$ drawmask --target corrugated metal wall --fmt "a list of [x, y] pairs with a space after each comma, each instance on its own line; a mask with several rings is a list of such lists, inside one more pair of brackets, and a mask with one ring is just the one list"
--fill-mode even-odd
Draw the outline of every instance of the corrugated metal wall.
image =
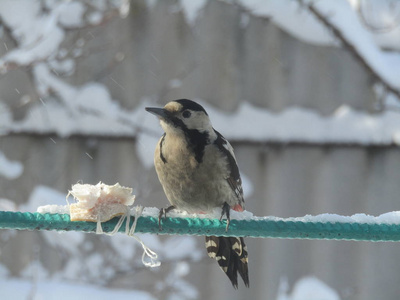
[[[144, 1], [134, 1], [127, 19], [116, 19], [103, 26], [82, 30], [79, 35], [87, 40], [85, 48], [89, 54], [79, 58], [76, 73], [70, 80], [75, 86], [95, 79], [108, 86], [114, 99], [127, 109], [132, 109], [145, 97], [155, 99], [161, 104], [176, 98], [200, 98], [212, 105], [233, 113], [241, 100], [275, 111], [281, 111], [293, 105], [313, 109], [326, 116], [343, 104], [367, 112], [371, 112], [375, 98], [371, 86], [371, 76], [343, 49], [310, 45], [298, 40], [280, 29], [270, 20], [249, 15], [237, 6], [213, 0], [208, 1], [193, 27], [187, 24], [183, 12], [176, 9], [176, 1], [157, 1], [154, 7], [149, 8]], [[275, 143], [270, 145], [234, 145], [241, 170], [254, 184], [254, 194], [247, 200], [247, 209], [261, 215], [288, 217], [329, 212], [347, 215], [358, 213], [378, 214], [399, 209], [400, 149], [392, 147]], [[212, 260], [193, 266], [189, 278], [198, 288], [202, 299], [272, 299], [276, 296], [280, 276], [287, 276], [291, 285], [302, 276], [315, 275], [339, 292], [343, 299], [397, 299], [400, 289], [398, 285], [400, 246], [392, 243], [248, 239], [251, 288], [234, 291]], [[73, 183], [81, 180], [86, 183], [115, 182], [139, 188], [139, 204], [162, 207], [167, 204], [154, 170], [147, 170], [141, 163], [137, 154], [134, 140], [82, 136], [65, 139], [39, 135], [9, 135], [0, 138], [0, 148], [9, 159], [21, 161], [25, 167], [23, 175], [15, 180], [0, 179], [0, 197], [12, 199], [20, 203], [25, 202], [35, 185], [46, 185], [65, 193]], [[18, 239], [2, 248], [1, 261], [9, 266], [15, 276], [32, 257], [32, 241], [41, 237], [36, 233], [20, 232]], [[19, 108], [16, 102], [15, 87], [35, 96], [24, 71], [13, 71], [0, 78], [0, 98], [14, 108], [15, 117], [20, 118], [29, 111], [29, 105]], [[169, 81], [177, 77], [183, 83], [178, 87], [169, 87]], [[115, 62], [113, 58], [118, 52], [126, 55], [122, 63]], [[44, 262], [54, 250], [42, 249]], [[49, 269], [57, 269], [57, 262], [46, 264]], [[248, 18], [248, 24], [244, 26], [243, 18]], [[95, 38], [87, 39], [89, 33]]]

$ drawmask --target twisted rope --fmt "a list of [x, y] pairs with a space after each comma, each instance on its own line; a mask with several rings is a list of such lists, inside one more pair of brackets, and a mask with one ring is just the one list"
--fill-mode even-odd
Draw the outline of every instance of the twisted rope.
[[[161, 222], [163, 229], [159, 229], [157, 218], [140, 216], [137, 221], [136, 232], [145, 233], [179, 235], [203, 235], [256, 237], [261, 238], [311, 239], [357, 240], [364, 241], [400, 241], [400, 225], [390, 224], [384, 224], [347, 222], [307, 222], [287, 220], [272, 220], [267, 218], [244, 220], [231, 220], [228, 232], [225, 231], [226, 224], [225, 220], [194, 218], [167, 218]], [[71, 222], [68, 214], [49, 214], [13, 212], [6, 212], [0, 211], [0, 229], [41, 230], [96, 232], [96, 222]], [[119, 221], [118, 217], [102, 224], [103, 232], [112, 232]], [[125, 231], [125, 220], [119, 231]], [[132, 216], [129, 226], [131, 226], [134, 221]]]

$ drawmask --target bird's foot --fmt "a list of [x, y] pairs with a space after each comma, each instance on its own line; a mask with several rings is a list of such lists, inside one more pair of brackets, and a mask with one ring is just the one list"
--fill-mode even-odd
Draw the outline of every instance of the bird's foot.
[[222, 220], [223, 216], [226, 215], [227, 223], [226, 228], [226, 232], [228, 231], [230, 223], [230, 207], [228, 203], [226, 202], [225, 201], [222, 207], [222, 211], [221, 215], [220, 220]]
[[158, 218], [159, 230], [162, 230], [161, 219], [164, 218], [164, 219], [166, 218], [166, 214], [170, 211], [176, 208], [174, 207], [176, 206], [171, 205], [173, 206], [170, 206], [166, 208], [161, 208], [159, 213]]

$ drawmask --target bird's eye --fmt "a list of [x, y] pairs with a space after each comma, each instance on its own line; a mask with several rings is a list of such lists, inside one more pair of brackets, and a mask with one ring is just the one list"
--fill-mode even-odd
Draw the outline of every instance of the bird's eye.
[[191, 116], [191, 112], [187, 110], [185, 110], [184, 112], [183, 110], [182, 116], [185, 118], [189, 118]]

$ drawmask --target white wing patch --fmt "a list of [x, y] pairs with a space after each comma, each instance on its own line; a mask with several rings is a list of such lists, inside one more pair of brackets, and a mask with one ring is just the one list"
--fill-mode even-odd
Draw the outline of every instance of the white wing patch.
[[243, 195], [242, 182], [240, 176], [239, 171], [234, 153], [233, 148], [231, 145], [219, 132], [215, 131], [217, 135], [217, 139], [214, 143], [218, 146], [221, 151], [224, 152], [229, 164], [230, 172], [228, 178], [226, 178], [229, 184], [236, 195], [238, 200], [238, 204], [244, 209], [244, 200]]

